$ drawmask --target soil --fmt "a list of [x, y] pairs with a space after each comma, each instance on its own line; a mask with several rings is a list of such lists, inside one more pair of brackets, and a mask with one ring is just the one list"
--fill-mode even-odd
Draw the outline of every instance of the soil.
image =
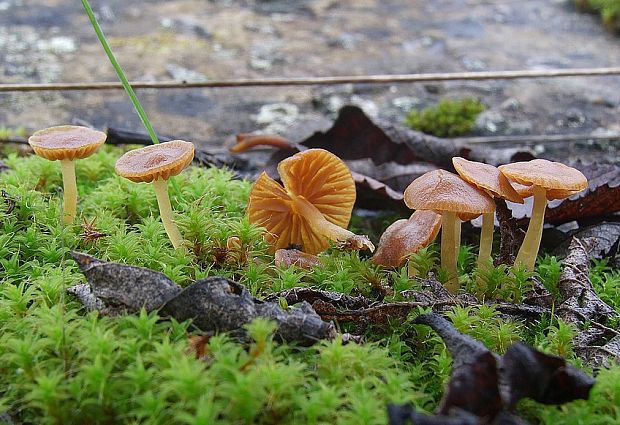
[[[102, 0], [93, 5], [120, 63], [131, 80], [207, 79], [315, 76], [619, 66], [620, 62], [620, 38], [606, 32], [595, 16], [577, 13], [570, 1], [531, 0], [527, 1], [443, 0], [428, 1], [354, 0], [237, 1], [233, 0], [153, 0], [145, 2]], [[407, 110], [434, 104], [442, 97], [478, 96], [490, 108], [479, 119], [474, 135], [565, 134], [570, 133], [620, 135], [620, 76], [605, 77], [419, 84], [262, 88], [143, 90], [137, 92], [158, 132], [214, 147], [232, 143], [234, 133], [260, 130], [285, 134], [292, 124], [307, 118], [333, 118], [340, 106], [349, 103], [360, 105], [370, 115], [401, 121]], [[115, 76], [78, 1], [0, 0], [0, 77], [4, 83], [116, 81]], [[23, 126], [29, 131], [63, 123], [84, 121], [99, 127], [111, 126], [137, 130], [142, 127], [126, 95], [120, 91], [0, 93], [0, 126], [13, 127]], [[620, 148], [616, 142], [583, 142], [538, 147], [539, 154], [563, 157], [588, 157], [618, 161]]]

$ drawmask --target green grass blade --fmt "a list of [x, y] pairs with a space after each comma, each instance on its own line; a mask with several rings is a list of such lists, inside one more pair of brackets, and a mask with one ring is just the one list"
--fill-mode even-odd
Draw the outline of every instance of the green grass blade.
[[151, 139], [154, 144], [160, 143], [153, 128], [133, 89], [129, 83], [120, 65], [116, 59], [99, 24], [96, 19], [88, 0], [82, 0], [82, 3], [92, 25], [100, 42], [117, 74], [135, 109], [139, 116]]

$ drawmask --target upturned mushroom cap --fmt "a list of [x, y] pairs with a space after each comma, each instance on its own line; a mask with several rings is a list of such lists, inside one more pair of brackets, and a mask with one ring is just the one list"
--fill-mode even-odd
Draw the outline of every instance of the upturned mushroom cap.
[[520, 162], [502, 165], [498, 167], [501, 172], [510, 179], [527, 186], [533, 185], [542, 187], [551, 192], [552, 196], [570, 195], [585, 189], [588, 184], [586, 177], [578, 170], [574, 168], [561, 163], [549, 161], [544, 159], [535, 159], [530, 161]]
[[457, 173], [466, 181], [484, 191], [492, 197], [502, 198], [517, 203], [523, 203], [523, 199], [511, 185], [507, 177], [501, 173], [499, 169], [491, 165], [478, 162], [470, 161], [460, 157], [453, 157], [452, 161]]
[[404, 193], [405, 204], [411, 209], [432, 210], [438, 212], [450, 211], [457, 212], [459, 216], [470, 217], [495, 211], [495, 203], [487, 194], [468, 183], [458, 176], [445, 170], [434, 170], [424, 174], [413, 181], [406, 189]]
[[190, 164], [194, 156], [194, 143], [178, 140], [171, 141], [148, 146], [138, 149], [132, 150], [126, 153], [118, 159], [115, 166], [115, 170], [117, 174], [130, 180], [136, 182], [151, 182], [158, 179], [166, 180], [171, 176], [177, 175], [186, 167]]
[[294, 246], [300, 246], [304, 252], [315, 254], [323, 251], [329, 247], [329, 240], [313, 227], [303, 213], [296, 208], [295, 197], [308, 202], [320, 212], [326, 220], [342, 228], [347, 228], [356, 196], [354, 181], [348, 168], [337, 156], [323, 149], [308, 149], [284, 160], [279, 164], [278, 168], [284, 187], [264, 173], [259, 176], [251, 191], [247, 212], [249, 221], [262, 226], [275, 237], [274, 250]]
[[51, 160], [71, 160], [84, 158], [91, 155], [105, 142], [107, 135], [103, 132], [80, 126], [62, 125], [64, 126], [57, 126], [37, 131], [29, 137], [28, 142], [38, 156]]
[[441, 216], [433, 211], [427, 211], [419, 210], [414, 212], [410, 218], [398, 220], [389, 226], [381, 236], [377, 250], [372, 259], [373, 263], [389, 267], [400, 267], [405, 263], [408, 256], [429, 245], [437, 236], [441, 227]]

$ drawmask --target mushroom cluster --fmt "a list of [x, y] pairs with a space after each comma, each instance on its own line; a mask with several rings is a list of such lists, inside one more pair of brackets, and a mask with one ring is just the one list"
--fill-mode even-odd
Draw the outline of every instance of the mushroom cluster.
[[[493, 238], [495, 202], [492, 198], [499, 198], [517, 203], [523, 203], [523, 198], [535, 196], [530, 223], [523, 243], [514, 263], [523, 266], [528, 270], [533, 270], [541, 239], [547, 200], [565, 198], [584, 190], [588, 184], [584, 175], [576, 169], [560, 163], [540, 159], [503, 165], [498, 168], [490, 165], [455, 157], [453, 163], [458, 175], [442, 170], [434, 170], [415, 179], [404, 191], [405, 204], [416, 211], [409, 220], [400, 220], [390, 225], [381, 238], [377, 252], [373, 258], [374, 263], [389, 267], [401, 266], [409, 255], [432, 242], [441, 226], [441, 265], [449, 274], [445, 287], [453, 293], [458, 292], [457, 263], [461, 220], [470, 220], [482, 214], [483, 220], [477, 266], [480, 270], [490, 264]], [[424, 211], [431, 211], [441, 215], [441, 225], [436, 225], [432, 216], [415, 216]]]
[[524, 240], [515, 260], [515, 264], [522, 264], [527, 270], [533, 270], [542, 236], [547, 200], [563, 199], [580, 192], [588, 187], [587, 178], [578, 170], [561, 163], [540, 159], [536, 159], [528, 162], [520, 162], [499, 166], [500, 171], [510, 179], [520, 184], [521, 195], [525, 197], [533, 196], [534, 200], [530, 222]]

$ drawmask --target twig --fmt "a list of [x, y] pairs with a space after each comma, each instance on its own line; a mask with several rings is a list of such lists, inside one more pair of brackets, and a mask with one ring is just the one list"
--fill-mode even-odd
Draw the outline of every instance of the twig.
[[[608, 68], [586, 68], [539, 70], [490, 71], [472, 72], [432, 73], [385, 75], [311, 77], [252, 79], [234, 79], [191, 82], [177, 80], [157, 82], [130, 82], [132, 88], [168, 89], [191, 88], [253, 87], [316, 85], [360, 84], [383, 84], [449, 81], [462, 80], [466, 81], [487, 80], [499, 80], [533, 78], [581, 77], [610, 76], [620, 74], [620, 67], [610, 67]], [[123, 88], [122, 83], [112, 82], [90, 83], [0, 84], [0, 92], [51, 91], [59, 91], [110, 90]]]

